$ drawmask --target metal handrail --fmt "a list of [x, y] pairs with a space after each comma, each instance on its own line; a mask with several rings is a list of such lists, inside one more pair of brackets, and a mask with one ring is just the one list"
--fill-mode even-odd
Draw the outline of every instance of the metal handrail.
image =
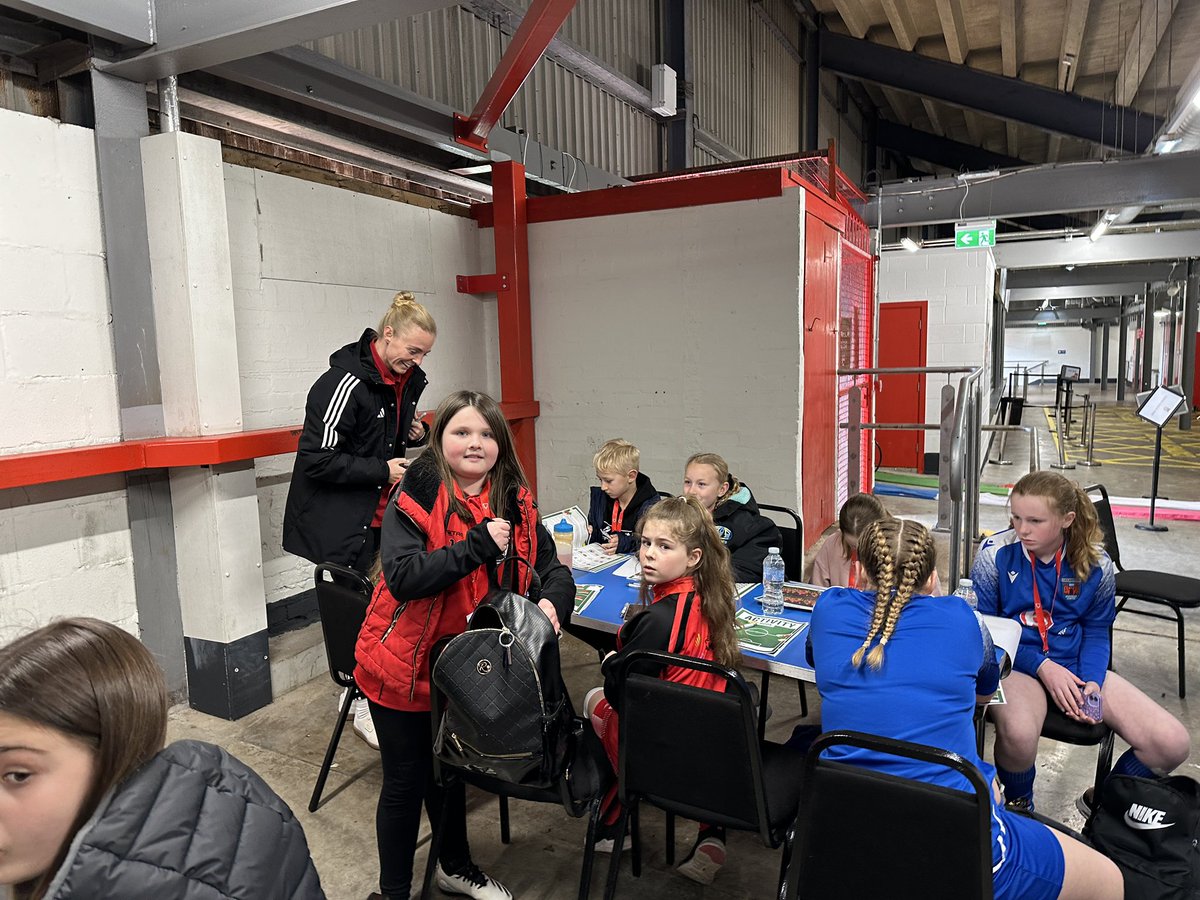
[[899, 367], [839, 369], [835, 373], [839, 376], [898, 374], [947, 374], [968, 373], [982, 369], [978, 367], [958, 366], [933, 366], [931, 367]]

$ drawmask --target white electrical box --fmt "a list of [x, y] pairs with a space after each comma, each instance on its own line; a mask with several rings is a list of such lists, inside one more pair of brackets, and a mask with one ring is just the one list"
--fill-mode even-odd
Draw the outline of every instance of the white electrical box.
[[675, 116], [676, 110], [677, 87], [675, 70], [665, 64], [657, 64], [652, 67], [652, 111], [663, 116]]

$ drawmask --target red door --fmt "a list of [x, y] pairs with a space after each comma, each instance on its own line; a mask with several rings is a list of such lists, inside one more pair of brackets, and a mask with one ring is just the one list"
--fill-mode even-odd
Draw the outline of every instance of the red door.
[[[926, 337], [927, 301], [885, 302], [879, 305], [878, 367], [882, 368], [901, 367], [922, 367], [926, 365]], [[920, 423], [925, 421], [926, 387], [924, 374], [878, 376], [875, 403], [876, 421], [883, 423]], [[924, 432], [880, 430], [875, 435], [881, 466], [891, 468], [909, 468], [923, 471]]]
[[809, 213], [805, 225], [805, 257], [803, 319], [804, 382], [802, 420], [802, 512], [806, 544], [811, 545], [836, 518], [836, 447], [837, 413], [836, 346], [839, 235], [832, 227]]

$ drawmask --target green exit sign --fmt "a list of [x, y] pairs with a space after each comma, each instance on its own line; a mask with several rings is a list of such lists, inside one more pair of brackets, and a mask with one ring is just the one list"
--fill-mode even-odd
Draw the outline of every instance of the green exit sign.
[[995, 236], [996, 220], [965, 223], [955, 223], [955, 248], [960, 249], [972, 249], [980, 247], [995, 247]]

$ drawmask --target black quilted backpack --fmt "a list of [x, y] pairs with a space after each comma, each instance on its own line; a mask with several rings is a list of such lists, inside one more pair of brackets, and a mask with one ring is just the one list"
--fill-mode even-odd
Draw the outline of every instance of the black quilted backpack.
[[[531, 569], [530, 597], [495, 585], [474, 611], [467, 631], [448, 640], [433, 664], [432, 681], [445, 701], [434, 743], [434, 752], [443, 763], [528, 787], [552, 788], [567, 762], [572, 738], [574, 712], [561, 675], [558, 638], [547, 616], [535, 605], [540, 595], [540, 578], [525, 559], [511, 558]], [[509, 565], [510, 581], [514, 566]]]

